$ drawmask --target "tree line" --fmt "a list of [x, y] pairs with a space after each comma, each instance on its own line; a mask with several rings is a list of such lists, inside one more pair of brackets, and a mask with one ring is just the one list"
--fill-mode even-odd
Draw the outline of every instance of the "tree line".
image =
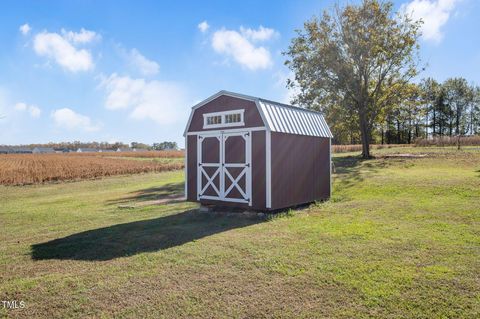
[[43, 147], [48, 147], [56, 149], [62, 149], [75, 150], [79, 148], [90, 148], [106, 150], [115, 150], [119, 148], [133, 148], [141, 150], [177, 150], [178, 146], [176, 142], [165, 141], [160, 143], [154, 143], [150, 145], [145, 143], [133, 142], [129, 144], [118, 142], [111, 143], [107, 142], [95, 142], [97, 141], [87, 142], [74, 141], [72, 142], [57, 142], [41, 143], [22, 145], [17, 145], [19, 146], [28, 148]]
[[[466, 79], [458, 77], [446, 79], [442, 84], [432, 78], [423, 79], [417, 84], [410, 84], [407, 88], [403, 98], [396, 103], [389, 106], [382, 115], [378, 117], [373, 129], [370, 142], [381, 144], [409, 144], [420, 138], [454, 137], [480, 134], [480, 87], [474, 84], [470, 84]], [[356, 124], [333, 110], [327, 110], [326, 114], [327, 120], [331, 125], [335, 144], [357, 144], [361, 142], [359, 130]]]
[[362, 144], [362, 154], [364, 158], [370, 158], [370, 143], [412, 143], [415, 138], [479, 134], [479, 88], [462, 78], [452, 78], [440, 83], [429, 77], [417, 84], [415, 80], [425, 68], [419, 55], [422, 20], [414, 20], [407, 12], [395, 11], [392, 1], [374, 0], [364, 0], [357, 4], [337, 5], [305, 22], [303, 29], [297, 30], [297, 34], [284, 54], [287, 58], [285, 63], [295, 76], [287, 82], [287, 87], [296, 89], [297, 93], [292, 102], [323, 113], [332, 130], [334, 144]]

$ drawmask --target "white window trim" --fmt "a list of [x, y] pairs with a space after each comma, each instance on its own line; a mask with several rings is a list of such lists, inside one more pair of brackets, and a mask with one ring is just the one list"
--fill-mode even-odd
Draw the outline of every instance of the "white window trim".
[[[203, 114], [203, 129], [212, 128], [228, 127], [243, 126], [245, 125], [244, 120], [244, 109], [237, 109], [239, 110], [235, 110], [219, 112], [207, 113]], [[240, 114], [241, 120], [240, 122], [226, 123], [226, 115], [230, 115], [231, 114]], [[221, 116], [221, 123], [217, 124], [207, 124], [207, 118], [212, 116]]]

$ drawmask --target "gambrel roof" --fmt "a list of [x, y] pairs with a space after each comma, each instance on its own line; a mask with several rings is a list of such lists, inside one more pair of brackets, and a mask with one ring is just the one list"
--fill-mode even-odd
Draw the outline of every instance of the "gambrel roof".
[[214, 95], [199, 103], [192, 107], [192, 110], [184, 135], [186, 134], [191, 122], [195, 110], [215, 99], [222, 95], [231, 96], [237, 98], [253, 101], [256, 105], [259, 112], [267, 129], [273, 132], [279, 132], [283, 133], [322, 137], [329, 138], [334, 138], [322, 114], [314, 111], [299, 107], [272, 101], [257, 97], [250, 96], [222, 90]]

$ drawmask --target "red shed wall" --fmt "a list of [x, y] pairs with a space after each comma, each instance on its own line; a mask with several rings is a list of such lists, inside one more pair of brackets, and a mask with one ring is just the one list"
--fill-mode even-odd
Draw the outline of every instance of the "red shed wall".
[[278, 209], [329, 198], [330, 194], [330, 153], [329, 138], [324, 138], [271, 132], [271, 158], [272, 162], [271, 179], [271, 187], [272, 209]]
[[187, 179], [186, 177], [187, 185], [187, 192], [186, 196], [188, 201], [197, 201], [197, 135], [188, 135], [187, 138]]
[[212, 204], [255, 209], [256, 210], [262, 210], [266, 209], [266, 167], [265, 131], [252, 131], [251, 148], [252, 152], [251, 156], [252, 182], [252, 206], [248, 206], [248, 204], [227, 202], [222, 202], [211, 200], [205, 200], [197, 201], [197, 135], [189, 135], [187, 139], [187, 201], [200, 202], [203, 204]]
[[262, 210], [266, 209], [266, 150], [265, 146], [266, 140], [265, 141], [266, 131], [253, 131], [252, 134], [252, 201], [252, 207], [255, 209]]
[[225, 127], [225, 129], [234, 129], [247, 127], [264, 127], [264, 124], [256, 106], [255, 102], [234, 97], [222, 95], [195, 110], [189, 127], [187, 130], [188, 132], [205, 131], [218, 130], [223, 128], [217, 128], [203, 129], [203, 114], [208, 113], [227, 111], [242, 109], [245, 109], [244, 118], [245, 126], [239, 126]]
[[[227, 131], [233, 129], [238, 130], [244, 128], [261, 127], [265, 126], [256, 106], [255, 102], [226, 95], [222, 95], [200, 107], [194, 111], [191, 122], [186, 132], [217, 131]], [[265, 146], [265, 131], [253, 131], [251, 141], [252, 155], [252, 205], [250, 208], [261, 210], [266, 209], [265, 189], [266, 185], [265, 178], [266, 153]], [[187, 200], [197, 202], [197, 135], [187, 135]], [[236, 110], [244, 109], [244, 126], [236, 126], [221, 128], [217, 128], [203, 129], [203, 114], [208, 113]], [[247, 204], [206, 200], [200, 201], [205, 204], [221, 204], [227, 206], [243, 207], [248, 208]]]

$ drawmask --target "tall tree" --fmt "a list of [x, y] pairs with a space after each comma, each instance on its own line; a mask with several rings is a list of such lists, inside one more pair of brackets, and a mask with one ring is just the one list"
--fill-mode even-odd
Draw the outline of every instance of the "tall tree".
[[322, 18], [314, 17], [305, 23], [303, 30], [298, 30], [298, 35], [293, 39], [288, 49], [284, 54], [288, 56], [286, 64], [295, 74], [295, 80], [287, 82], [290, 87], [299, 86], [300, 92], [293, 102], [325, 112], [334, 105], [347, 109], [346, 114], [352, 114], [358, 123], [362, 144], [362, 154], [364, 158], [370, 157], [370, 141], [373, 129], [380, 113], [398, 100], [401, 96], [410, 79], [417, 74], [419, 21], [413, 21], [406, 15], [394, 13], [392, 3], [375, 0], [363, 0], [360, 5], [335, 6], [332, 10], [324, 12]]
[[435, 106], [438, 95], [440, 89], [440, 85], [437, 81], [432, 78], [427, 78], [422, 80], [420, 84], [421, 96], [425, 114], [425, 120], [424, 124], [425, 128], [425, 138], [428, 138], [429, 128], [431, 128], [431, 135], [434, 136], [436, 135], [436, 122], [438, 114], [437, 114]]
[[447, 114], [449, 129], [449, 135], [465, 135], [467, 131], [468, 121], [468, 108], [473, 98], [473, 89], [464, 78], [449, 78], [443, 84], [443, 88], [445, 93], [447, 108]]
[[472, 84], [472, 94], [473, 94], [470, 107], [469, 108], [469, 134], [480, 134], [480, 87], [478, 86], [473, 86]]

